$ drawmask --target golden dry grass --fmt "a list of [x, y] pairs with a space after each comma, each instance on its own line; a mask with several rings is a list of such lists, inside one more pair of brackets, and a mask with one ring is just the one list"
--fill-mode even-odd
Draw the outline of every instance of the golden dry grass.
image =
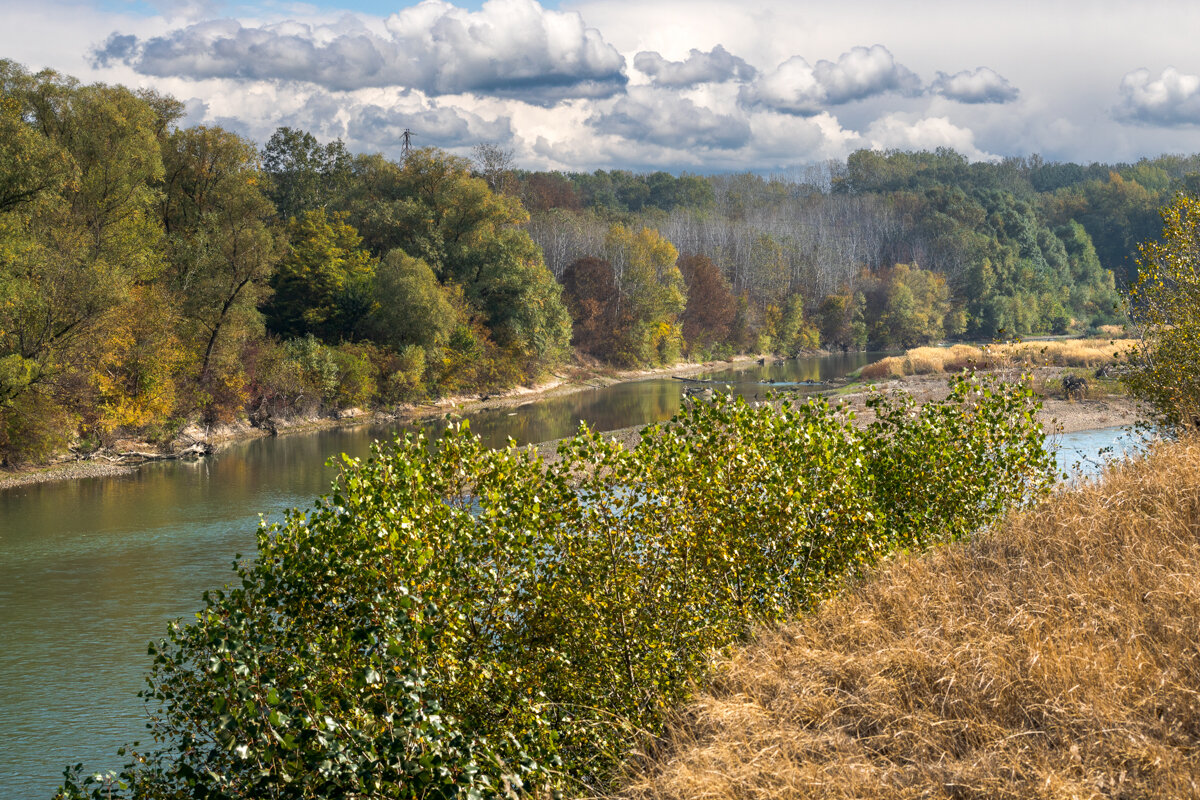
[[1147, 460], [1116, 468], [1101, 481], [1061, 492], [1030, 512], [1014, 515], [1000, 529], [973, 542], [899, 559], [797, 623], [768, 634], [718, 667], [715, 681], [677, 718], [658, 751], [638, 765], [622, 796], [630, 798], [1081, 798], [1200, 798], [1200, 443], [1160, 445]]
[[993, 345], [981, 347], [960, 344], [949, 347], [922, 347], [909, 350], [902, 356], [887, 357], [862, 368], [860, 375], [867, 380], [891, 379], [905, 376], [961, 372], [965, 369], [985, 369], [1013, 367], [1055, 366], [1093, 368], [1105, 363], [1114, 362], [1119, 354], [1128, 350], [1134, 341], [1126, 339], [1078, 339], [1072, 340]]

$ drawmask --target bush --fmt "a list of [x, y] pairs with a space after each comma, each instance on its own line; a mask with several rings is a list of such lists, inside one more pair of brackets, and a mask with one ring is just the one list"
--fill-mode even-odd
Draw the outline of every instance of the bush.
[[336, 369], [337, 384], [332, 397], [333, 402], [339, 407], [365, 407], [373, 402], [377, 393], [376, 368], [371, 357], [373, 349], [368, 345], [344, 344], [330, 351]]
[[75, 421], [62, 406], [40, 391], [29, 390], [6, 403], [0, 405], [0, 466], [14, 467], [26, 464], [43, 462], [66, 447], [70, 440]]
[[[878, 420], [864, 430], [853, 426], [848, 410], [819, 401], [756, 407], [728, 396], [687, 407], [667, 425], [648, 428], [634, 450], [587, 430], [561, 445], [557, 462], [547, 464], [530, 449], [488, 450], [465, 424], [451, 426], [435, 445], [411, 433], [362, 462], [348, 458], [330, 496], [259, 533], [257, 561], [239, 566], [234, 590], [209, 593], [195, 623], [175, 626], [154, 651], [149, 693], [159, 751], [137, 756], [122, 778], [144, 797], [498, 796], [564, 789], [599, 792], [640, 737], [660, 731], [667, 711], [685, 699], [712, 656], [746, 635], [755, 624], [784, 620], [892, 550], [966, 535], [1046, 488], [1050, 468], [1029, 387], [960, 380], [947, 399], [915, 410], [898, 401], [876, 400]], [[114, 782], [90, 784], [69, 775], [64, 797], [101, 796]]]
[[402, 348], [393, 361], [391, 373], [388, 377], [385, 392], [385, 400], [391, 403], [398, 403], [414, 401], [425, 396], [424, 377], [426, 366], [426, 355], [424, 349], [416, 345], [410, 345]]

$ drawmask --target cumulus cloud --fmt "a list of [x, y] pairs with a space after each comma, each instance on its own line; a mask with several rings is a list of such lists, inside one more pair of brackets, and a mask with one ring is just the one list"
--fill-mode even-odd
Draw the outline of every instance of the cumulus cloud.
[[443, 0], [427, 0], [388, 17], [381, 33], [348, 16], [333, 26], [316, 26], [294, 21], [248, 28], [231, 19], [195, 23], [143, 41], [132, 35], [114, 33], [92, 53], [98, 67], [123, 62], [145, 76], [307, 81], [329, 89], [345, 91], [369, 87], [406, 87], [432, 95], [469, 93], [516, 98], [539, 104], [551, 104], [565, 98], [612, 96], [625, 86], [624, 58], [576, 13], [547, 10], [534, 0], [488, 0], [478, 12], [460, 9]]
[[1019, 91], [1010, 84], [1008, 80], [990, 68], [981, 67], [970, 71], [962, 71], [952, 75], [939, 71], [936, 78], [928, 88], [931, 93], [938, 94], [958, 102], [971, 104], [988, 103], [1005, 103], [1013, 101], [1018, 97]]
[[596, 114], [589, 118], [588, 125], [598, 132], [677, 149], [691, 148], [734, 149], [744, 146], [750, 140], [751, 130], [747, 121], [738, 117], [715, 112], [675, 93], [647, 91], [638, 91], [618, 99], [609, 111]]
[[655, 51], [641, 51], [634, 57], [634, 66], [640, 71], [650, 77], [655, 86], [666, 88], [680, 88], [693, 87], [703, 83], [716, 83], [734, 80], [746, 82], [754, 79], [758, 72], [741, 58], [733, 55], [718, 44], [708, 53], [692, 48], [684, 61], [668, 61]]
[[449, 149], [471, 146], [486, 141], [506, 144], [514, 137], [511, 122], [508, 118], [487, 120], [461, 109], [439, 106], [415, 110], [408, 110], [371, 105], [365, 105], [355, 110], [346, 126], [346, 139], [364, 150], [398, 153], [403, 131], [408, 128], [417, 133], [416, 145], [429, 145]]
[[869, 47], [856, 47], [841, 55], [836, 62], [822, 60], [812, 67], [803, 57], [795, 56], [780, 64], [776, 70], [759, 78], [755, 83], [744, 88], [741, 97], [743, 104], [760, 106], [787, 113], [805, 116], [815, 115], [827, 106], [835, 106], [889, 92], [913, 96], [921, 94], [921, 81], [915, 74], [895, 60], [891, 53], [882, 44]]
[[971, 129], [955, 125], [946, 117], [930, 117], [912, 120], [901, 114], [889, 114], [874, 120], [863, 135], [873, 150], [935, 150], [942, 147], [953, 149], [973, 161], [998, 161], [998, 156], [984, 151], [977, 147], [974, 133]]
[[1147, 69], [1139, 69], [1124, 76], [1119, 89], [1120, 101], [1115, 111], [1116, 118], [1125, 122], [1148, 125], [1179, 126], [1200, 124], [1200, 76], [1183, 73], [1169, 66], [1155, 79]]

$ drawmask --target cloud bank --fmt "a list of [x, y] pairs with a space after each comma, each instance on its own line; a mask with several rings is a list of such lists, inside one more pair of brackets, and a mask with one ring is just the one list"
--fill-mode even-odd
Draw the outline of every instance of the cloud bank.
[[733, 115], [721, 114], [670, 92], [640, 90], [620, 98], [609, 111], [592, 115], [587, 124], [600, 133], [619, 136], [630, 140], [650, 142], [664, 147], [694, 149], [692, 148], [735, 149], [746, 145], [752, 136], [750, 126], [746, 120]]
[[759, 106], [786, 113], [807, 116], [818, 114], [828, 106], [835, 106], [891, 92], [912, 96], [919, 94], [922, 89], [921, 81], [912, 71], [897, 62], [887, 47], [877, 44], [871, 47], [856, 47], [841, 55], [836, 62], [822, 60], [811, 66], [802, 56], [794, 56], [742, 91], [742, 102], [749, 106]]
[[[12, 25], [0, 30], [6, 53], [34, 68], [51, 66], [80, 78], [152, 88], [189, 100], [188, 124], [223, 124], [262, 142], [278, 124], [304, 128], [327, 140], [339, 136], [353, 149], [399, 154], [399, 135], [406, 127], [418, 132], [418, 142], [464, 152], [479, 141], [500, 141], [530, 168], [775, 169], [843, 156], [854, 149], [954, 147], [973, 159], [1034, 152], [1077, 160], [1131, 159], [1160, 152], [1200, 150], [1200, 69], [1188, 32], [1200, 23], [1200, 10], [1179, 0], [1173, 11], [1141, 8], [1091, 23], [1051, 3], [1016, 14], [983, 13], [915, 18], [911, 10], [874, 0], [853, 9], [765, 0], [752, 8], [730, 0], [658, 0], [632, 9], [627, 0], [579, 0], [562, 9], [533, 0], [491, 0], [460, 9], [449, 0], [397, 0], [389, 17], [338, 11], [344, 0], [248, 0], [146, 0], [142, 3], [74, 5], [82, 0], [43, 0], [38, 4], [12, 4]], [[1129, 31], [1155, 13], [1169, 21], [1144, 38], [1122, 36], [1120, 49], [1105, 45], [1115, 24]], [[1039, 51], [1039, 32], [1067, 26], [1075, 33], [1051, 54]]]
[[1114, 114], [1120, 121], [1135, 124], [1175, 127], [1179, 126], [1200, 125], [1200, 75], [1187, 74], [1169, 66], [1155, 79], [1147, 69], [1135, 70], [1125, 75], [1119, 87], [1119, 102]]
[[538, 104], [551, 104], [565, 98], [605, 98], [621, 91], [626, 82], [624, 57], [578, 14], [545, 9], [534, 0], [488, 0], [477, 13], [461, 9], [441, 0], [428, 0], [387, 17], [382, 33], [349, 16], [332, 26], [316, 26], [294, 21], [248, 28], [233, 19], [200, 22], [143, 40], [128, 34], [113, 33], [93, 54], [98, 67], [122, 62], [144, 76], [311, 82], [327, 89], [345, 91], [373, 87], [405, 87], [433, 95], [472, 93], [519, 99]]
[[753, 80], [758, 72], [741, 58], [734, 56], [718, 44], [708, 53], [692, 48], [684, 61], [668, 61], [655, 51], [640, 51], [634, 58], [634, 67], [651, 78], [653, 85], [662, 88], [677, 88], [694, 87], [703, 83], [716, 83], [734, 80], [744, 82]]
[[990, 68], [980, 67], [974, 70], [958, 72], [952, 76], [940, 71], [929, 88], [930, 92], [958, 102], [971, 104], [990, 103], [1008, 103], [1016, 100], [1019, 94], [1018, 90], [1010, 84], [1008, 80]]

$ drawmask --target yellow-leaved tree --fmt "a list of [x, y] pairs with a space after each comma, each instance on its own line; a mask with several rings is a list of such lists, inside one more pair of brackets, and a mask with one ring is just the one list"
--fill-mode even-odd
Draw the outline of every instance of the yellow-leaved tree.
[[620, 224], [615, 224], [610, 229], [606, 242], [606, 253], [615, 273], [618, 291], [618, 327], [615, 350], [617, 359], [631, 366], [668, 364], [680, 358], [683, 339], [679, 319], [686, 306], [687, 290], [681, 273], [677, 265], [678, 253], [675, 247], [656, 230], [644, 227], [637, 234]]

